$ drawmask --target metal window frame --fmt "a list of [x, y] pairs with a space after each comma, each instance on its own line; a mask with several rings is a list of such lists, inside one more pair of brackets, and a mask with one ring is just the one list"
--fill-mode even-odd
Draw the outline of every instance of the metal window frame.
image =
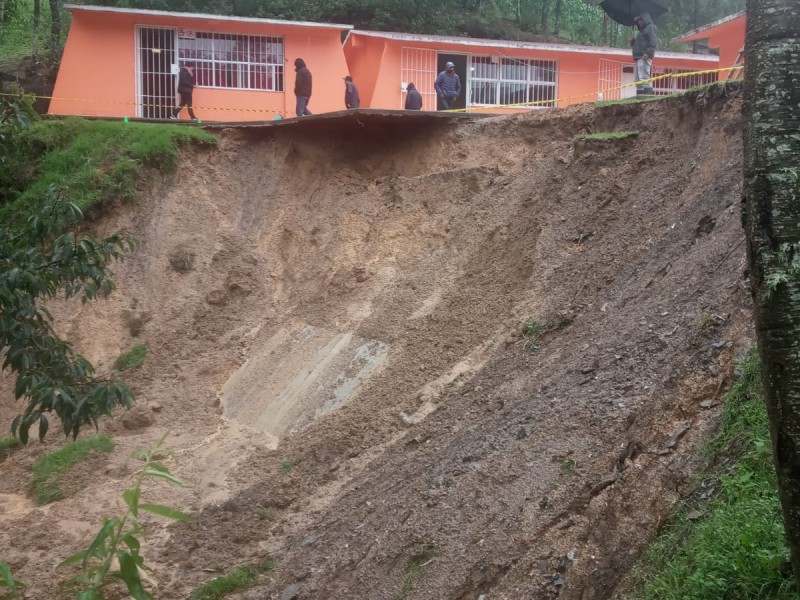
[[[285, 62], [285, 36], [272, 36], [198, 30], [192, 30], [195, 34], [200, 33], [210, 36], [212, 59], [189, 58], [183, 59], [180, 55], [182, 49], [180, 45], [182, 38], [176, 37], [176, 52], [179, 65], [181, 60], [209, 65], [214, 79], [214, 85], [196, 85], [197, 88], [204, 89], [237, 90], [270, 93], [285, 93], [285, 79], [286, 75]], [[276, 63], [264, 62], [256, 62], [233, 60], [220, 60], [215, 57], [214, 41], [225, 39], [220, 36], [242, 37], [247, 38], [248, 47], [252, 38], [261, 39], [267, 44], [280, 44], [280, 56]], [[245, 66], [248, 77], [248, 86], [238, 86], [218, 85], [216, 81], [217, 65], [234, 65], [239, 69]], [[259, 88], [250, 86], [250, 66], [265, 67], [272, 70], [273, 88]], [[280, 79], [280, 86], [277, 85], [278, 79], [278, 68], [283, 69]]]
[[[516, 84], [525, 84], [529, 87], [533, 85], [553, 87], [555, 91], [552, 105], [522, 106], [516, 108], [531, 110], [536, 110], [556, 107], [558, 95], [559, 65], [559, 60], [531, 58], [521, 58], [505, 56], [496, 57], [499, 64], [498, 78], [472, 77], [472, 60], [476, 58], [485, 59], [492, 62], [493, 55], [469, 55], [468, 82], [469, 95], [467, 103], [467, 107], [483, 107], [500, 106], [501, 87], [503, 83]], [[472, 102], [472, 81], [496, 84], [495, 97], [495, 102], [491, 104]], [[502, 76], [502, 60], [520, 61], [525, 63], [526, 79], [507, 79]], [[533, 62], [544, 63], [549, 63], [555, 73], [555, 81], [551, 82], [547, 81], [535, 80], [532, 77]], [[537, 100], [528, 100], [532, 102]]]
[[[142, 77], [141, 50], [142, 50], [141, 39], [141, 29], [156, 29], [173, 32], [174, 38], [175, 57], [177, 61], [177, 57], [178, 52], [177, 45], [177, 28], [165, 26], [161, 26], [146, 24], [134, 24], [133, 31], [134, 40], [135, 76], [135, 117], [142, 118], [144, 113], [143, 109], [144, 103], [142, 96], [142, 89], [141, 85]], [[172, 99], [177, 100], [177, 98]]]

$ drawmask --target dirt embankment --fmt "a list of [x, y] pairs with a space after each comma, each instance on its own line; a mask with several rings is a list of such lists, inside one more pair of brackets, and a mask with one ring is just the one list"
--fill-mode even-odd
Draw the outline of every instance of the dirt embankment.
[[[104, 478], [73, 498], [36, 510], [26, 503], [27, 468], [40, 448], [24, 449], [2, 463], [0, 542], [34, 596], [43, 598], [55, 588], [50, 566], [82, 545], [99, 516], [109, 511], [128, 477], [124, 454], [170, 430], [175, 470], [193, 485], [179, 494], [154, 485], [150, 497], [193, 512], [197, 519], [162, 531], [152, 522], [149, 554], [161, 600], [184, 598], [210, 574], [270, 554], [278, 560], [274, 579], [243, 597], [356, 598], [609, 598], [685, 487], [693, 450], [713, 422], [735, 358], [749, 344], [750, 320], [739, 212], [741, 152], [738, 98], [686, 98], [642, 105], [575, 108], [416, 131], [362, 127], [316, 135], [284, 129], [223, 132], [219, 148], [186, 156], [176, 177], [154, 183], [137, 207], [120, 207], [102, 223], [105, 228], [129, 227], [141, 241], [138, 253], [118, 268], [119, 292], [112, 301], [87, 307], [60, 307], [67, 332], [89, 358], [104, 367], [135, 342], [147, 341], [151, 356], [133, 379], [140, 400], [136, 409], [102, 426], [119, 441]], [[616, 130], [638, 131], [632, 138], [572, 144], [577, 134]], [[537, 338], [520, 335], [522, 322], [545, 326]]]

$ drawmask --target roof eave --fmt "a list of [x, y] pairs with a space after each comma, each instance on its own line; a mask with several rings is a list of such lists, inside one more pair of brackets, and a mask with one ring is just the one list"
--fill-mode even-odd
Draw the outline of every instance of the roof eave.
[[673, 43], [683, 43], [707, 38], [709, 36], [707, 32], [712, 29], [733, 21], [746, 15], [746, 11], [740, 11], [740, 12], [729, 15], [723, 18], [692, 30], [679, 37], [672, 39]]
[[322, 23], [259, 18], [218, 15], [203, 13], [191, 13], [142, 9], [134, 9], [89, 5], [64, 4], [64, 7], [72, 11], [99, 12], [122, 14], [167, 17], [200, 20], [212, 20], [232, 22], [251, 23], [269, 25], [278, 25], [288, 27], [310, 27], [322, 29], [331, 29], [339, 31], [351, 31], [354, 27], [353, 25], [329, 23]]

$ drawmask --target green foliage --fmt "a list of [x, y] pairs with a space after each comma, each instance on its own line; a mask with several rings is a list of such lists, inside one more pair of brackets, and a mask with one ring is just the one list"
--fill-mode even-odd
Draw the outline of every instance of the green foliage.
[[145, 165], [157, 167], [163, 171], [172, 170], [177, 164], [180, 146], [192, 142], [207, 144], [216, 144], [216, 137], [199, 129], [170, 125], [100, 121], [89, 121], [77, 118], [39, 121], [18, 135], [5, 163], [0, 165], [0, 201], [6, 201], [0, 212], [0, 219], [7, 220], [10, 216], [26, 215], [38, 209], [47, 190], [53, 187], [66, 189], [73, 202], [83, 211], [107, 199], [115, 197], [129, 199], [135, 196], [136, 184]]
[[0, 560], [0, 600], [15, 600], [20, 597], [24, 584], [14, 577], [10, 567], [5, 561]]
[[112, 452], [114, 448], [113, 441], [107, 436], [102, 435], [73, 441], [67, 443], [62, 447], [39, 458], [33, 466], [33, 475], [34, 497], [37, 504], [42, 505], [64, 498], [61, 487], [71, 468], [89, 455], [92, 451], [105, 452]]
[[143, 530], [139, 520], [140, 510], [175, 520], [187, 520], [189, 516], [168, 506], [141, 502], [142, 486], [145, 479], [154, 478], [163, 479], [184, 488], [184, 483], [170, 472], [168, 468], [155, 458], [169, 454], [163, 438], [148, 451], [137, 451], [131, 456], [141, 459], [144, 463], [135, 480], [134, 486], [123, 493], [124, 509], [119, 515], [106, 519], [88, 548], [77, 553], [64, 560], [58, 567], [80, 564], [81, 572], [69, 580], [67, 585], [76, 591], [78, 600], [102, 600], [106, 599], [105, 588], [119, 580], [124, 583], [130, 596], [136, 600], [152, 600], [153, 596], [145, 588], [141, 578], [141, 570], [148, 570], [140, 553], [141, 543], [139, 537]]
[[20, 225], [0, 224], [0, 352], [6, 352], [3, 366], [16, 374], [15, 399], [27, 398], [28, 403], [23, 413], [12, 421], [12, 434], [26, 444], [30, 427], [38, 423], [40, 440], [49, 428], [47, 413], [55, 412], [61, 421], [64, 434], [76, 437], [82, 425], [96, 425], [98, 417], [110, 414], [117, 405], [130, 406], [132, 399], [131, 391], [119, 381], [96, 379], [91, 363], [73, 352], [71, 344], [59, 338], [53, 327], [51, 314], [39, 303], [62, 294], [67, 298], [78, 297], [84, 302], [109, 295], [115, 286], [108, 273], [108, 266], [133, 247], [131, 240], [121, 235], [112, 235], [99, 241], [90, 235], [79, 236], [71, 231], [59, 233], [82, 217], [81, 211], [64, 197], [59, 189], [51, 188], [46, 195], [46, 205]]
[[434, 547], [428, 544], [422, 543], [414, 546], [412, 553], [406, 566], [402, 587], [397, 596], [397, 600], [402, 600], [406, 598], [411, 591], [414, 585], [421, 574], [424, 567], [428, 565], [433, 560], [434, 554]]
[[739, 378], [726, 397], [720, 433], [701, 450], [710, 463], [720, 464], [736, 455], [739, 460], [711, 483], [720, 489], [711, 501], [694, 500], [687, 503], [673, 523], [666, 527], [651, 548], [647, 562], [638, 575], [644, 589], [640, 596], [644, 600], [705, 600], [721, 598], [797, 600], [798, 594], [792, 580], [784, 577], [781, 568], [788, 558], [772, 460], [767, 418], [762, 398], [760, 367], [757, 356], [752, 352], [739, 366]]
[[641, 133], [637, 131], [617, 131], [615, 132], [601, 132], [589, 134], [582, 134], [575, 137], [574, 142], [576, 144], [593, 141], [604, 141], [624, 139], [636, 137]]
[[574, 472], [577, 465], [576, 461], [570, 457], [564, 457], [560, 462], [560, 467], [563, 472], [568, 474]]
[[789, 243], [783, 243], [776, 252], [763, 251], [762, 253], [766, 261], [767, 267], [765, 277], [766, 295], [770, 296], [783, 284], [787, 283], [792, 279], [797, 278], [800, 273], [800, 243], [795, 244]]
[[287, 459], [284, 460], [279, 463], [279, 467], [280, 469], [283, 474], [288, 474], [291, 470], [293, 468], [293, 464], [291, 460]]
[[0, 450], [5, 450], [20, 446], [20, 443], [18, 439], [11, 437], [0, 438]]
[[252, 588], [258, 583], [259, 577], [268, 573], [274, 568], [274, 560], [267, 558], [255, 564], [240, 566], [229, 573], [212, 579], [195, 590], [189, 600], [220, 600], [231, 593], [238, 592]]
[[140, 368], [143, 364], [148, 351], [148, 346], [144, 343], [136, 345], [130, 350], [117, 358], [114, 364], [116, 370], [121, 371]]
[[534, 320], [527, 320], [520, 325], [520, 330], [525, 340], [524, 348], [531, 352], [536, 351], [540, 348], [539, 343], [540, 339], [546, 334], [557, 330], [563, 327], [566, 323], [561, 321], [541, 322]]

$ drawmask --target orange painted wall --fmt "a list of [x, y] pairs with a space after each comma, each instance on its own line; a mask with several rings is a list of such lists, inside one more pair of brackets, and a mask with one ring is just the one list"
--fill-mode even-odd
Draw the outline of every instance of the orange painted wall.
[[[724, 68], [734, 66], [739, 54], [745, 43], [746, 18], [744, 14], [737, 17], [719, 25], [709, 28], [692, 35], [684, 36], [677, 41], [688, 42], [695, 40], [707, 39], [709, 48], [719, 49], [719, 68]], [[718, 79], [725, 80], [728, 76], [728, 72], [721, 72]]]
[[[600, 62], [603, 58], [632, 64], [633, 60], [625, 56], [582, 53], [566, 51], [546, 51], [530, 49], [495, 48], [484, 46], [458, 45], [436, 42], [401, 41], [362, 35], [353, 32], [345, 45], [345, 52], [356, 82], [363, 81], [365, 86], [372, 88], [368, 98], [362, 93], [362, 106], [372, 108], [401, 108], [400, 86], [401, 82], [401, 52], [403, 47], [433, 49], [441, 52], [482, 56], [496, 55], [504, 57], [555, 60], [558, 64], [558, 77], [557, 98], [565, 100], [558, 105], [565, 106], [577, 103], [596, 100]], [[717, 69], [715, 62], [692, 58], [690, 54], [683, 58], [661, 58], [656, 54], [656, 67], [670, 67], [695, 70]], [[530, 109], [477, 109], [500, 113]], [[377, 78], [372, 73], [378, 56], [382, 57]], [[365, 49], [369, 49], [368, 58], [364, 57]], [[380, 52], [375, 49], [379, 46], [383, 47]]]
[[178, 17], [81, 11], [75, 10], [55, 86], [49, 113], [59, 115], [136, 116], [135, 25], [144, 25], [226, 33], [284, 36], [285, 92], [195, 88], [193, 99], [197, 116], [204, 120], [237, 121], [268, 120], [278, 115], [294, 116], [294, 58], [302, 57], [313, 74], [313, 92], [309, 107], [312, 112], [324, 112], [344, 109], [344, 85], [342, 79], [347, 73], [347, 66], [342, 49], [340, 30], [334, 29], [241, 22], [189, 19]]

